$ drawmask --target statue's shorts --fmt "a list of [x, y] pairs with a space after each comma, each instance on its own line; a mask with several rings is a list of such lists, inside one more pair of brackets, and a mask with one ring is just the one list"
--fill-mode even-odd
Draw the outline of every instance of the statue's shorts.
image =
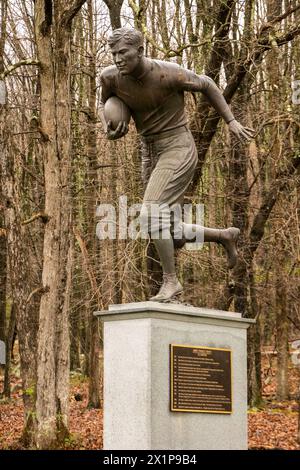
[[[141, 214], [145, 221], [145, 213], [150, 211], [151, 207], [159, 206], [161, 213], [164, 213], [164, 209], [171, 210], [175, 207], [181, 206], [185, 194], [191, 182], [198, 161], [196, 148], [193, 137], [187, 126], [181, 126], [179, 128], [156, 135], [148, 136], [142, 138], [142, 177], [145, 189]], [[152, 231], [156, 231], [155, 221], [152, 220]], [[164, 223], [164, 217], [160, 216], [161, 223]]]

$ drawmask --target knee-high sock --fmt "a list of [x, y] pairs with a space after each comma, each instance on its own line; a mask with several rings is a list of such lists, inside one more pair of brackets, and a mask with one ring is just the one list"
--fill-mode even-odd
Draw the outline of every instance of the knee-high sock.
[[222, 237], [223, 229], [214, 229], [205, 227], [200, 225], [192, 224], [188, 224], [184, 223], [184, 234], [187, 240], [191, 242], [195, 241], [196, 239], [202, 242], [220, 242]]
[[159, 256], [162, 266], [164, 273], [169, 274], [175, 274], [175, 265], [174, 250], [174, 246], [170, 231], [163, 230], [160, 234], [160, 238], [156, 237], [153, 237], [153, 242], [155, 246]]

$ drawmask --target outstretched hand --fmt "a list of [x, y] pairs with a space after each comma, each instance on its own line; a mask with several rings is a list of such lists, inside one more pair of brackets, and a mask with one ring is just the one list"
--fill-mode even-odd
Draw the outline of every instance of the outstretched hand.
[[242, 126], [238, 121], [234, 120], [228, 124], [230, 130], [240, 141], [241, 142], [245, 141], [248, 142], [252, 139], [253, 139], [255, 134], [255, 130], [251, 128]]
[[109, 121], [107, 124], [107, 128], [106, 132], [107, 134], [107, 138], [110, 140], [116, 140], [124, 136], [128, 133], [128, 126], [126, 122], [124, 121], [119, 122], [119, 123], [115, 130], [112, 129], [112, 121]]

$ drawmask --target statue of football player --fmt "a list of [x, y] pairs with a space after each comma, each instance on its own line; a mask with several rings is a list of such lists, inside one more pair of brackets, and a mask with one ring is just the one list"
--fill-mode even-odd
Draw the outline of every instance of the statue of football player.
[[[235, 119], [221, 92], [212, 79], [205, 75], [199, 75], [174, 63], [151, 59], [144, 56], [143, 37], [141, 33], [134, 29], [121, 28], [113, 31], [108, 41], [115, 65], [106, 67], [101, 74], [101, 95], [102, 107], [111, 96], [117, 96], [130, 108], [136, 127], [142, 141], [142, 176], [146, 187], [140, 216], [143, 225], [148, 227], [151, 204], [171, 208], [183, 203], [183, 197], [192, 179], [197, 163], [197, 152], [192, 135], [187, 125], [187, 120], [184, 109], [184, 92], [202, 92], [211, 104], [228, 125], [231, 132], [240, 140], [250, 141], [254, 134], [254, 130], [243, 126]], [[184, 246], [185, 240], [194, 241], [201, 232], [203, 242], [216, 242], [222, 244], [227, 253], [229, 268], [233, 268], [237, 260], [237, 252], [236, 243], [240, 232], [239, 228], [214, 229], [192, 224], [184, 224], [184, 239], [178, 240], [172, 236], [169, 223], [154, 222], [152, 217], [149, 232], [157, 250], [163, 268], [163, 283], [157, 295], [149, 300], [166, 302], [184, 290], [177, 277], [175, 269], [174, 247]], [[111, 121], [106, 122], [102, 112], [101, 119], [106, 129], [108, 139], [114, 140], [122, 137], [129, 131], [126, 121], [120, 122], [114, 130]]]

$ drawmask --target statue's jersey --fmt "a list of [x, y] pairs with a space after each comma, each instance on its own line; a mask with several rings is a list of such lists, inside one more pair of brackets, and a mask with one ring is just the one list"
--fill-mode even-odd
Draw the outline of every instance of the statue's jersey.
[[[220, 91], [213, 81], [208, 76], [196, 74], [173, 63], [158, 60], [146, 59], [148, 66], [145, 73], [137, 79], [133, 76], [120, 74], [116, 66], [111, 66], [104, 69], [101, 75], [101, 100], [103, 104], [111, 96], [117, 96], [124, 101], [131, 110], [138, 133], [144, 136], [156, 134], [183, 126], [187, 124], [187, 119], [184, 109], [184, 92], [202, 91], [212, 104], [217, 104], [220, 96]], [[234, 118], [229, 108], [222, 107], [221, 116], [228, 122]]]

